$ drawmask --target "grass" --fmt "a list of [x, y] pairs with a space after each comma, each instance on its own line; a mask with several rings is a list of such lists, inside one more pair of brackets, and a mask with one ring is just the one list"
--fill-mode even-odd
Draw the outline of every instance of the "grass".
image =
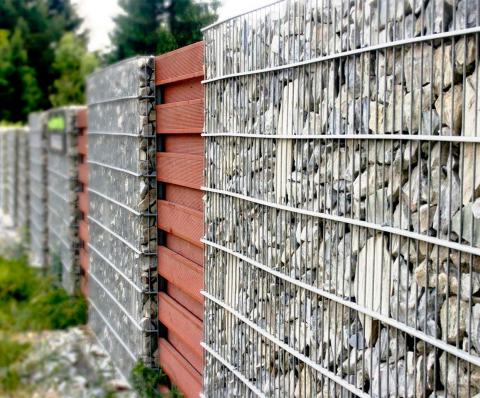
[[[167, 375], [160, 369], [152, 369], [148, 367], [141, 361], [139, 361], [132, 370], [130, 378], [132, 386], [140, 398], [182, 398], [183, 396], [176, 386], [172, 385], [171, 384]], [[162, 394], [158, 389], [159, 385], [170, 386], [168, 394]]]
[[36, 331], [62, 329], [86, 323], [87, 319], [87, 307], [86, 302], [83, 298], [70, 296], [58, 285], [53, 277], [43, 274], [38, 270], [29, 267], [27, 262], [24, 258], [9, 260], [0, 257], [0, 394], [9, 394], [20, 386], [20, 378], [14, 367], [23, 359], [28, 351], [29, 345], [15, 340], [15, 334], [27, 331]]

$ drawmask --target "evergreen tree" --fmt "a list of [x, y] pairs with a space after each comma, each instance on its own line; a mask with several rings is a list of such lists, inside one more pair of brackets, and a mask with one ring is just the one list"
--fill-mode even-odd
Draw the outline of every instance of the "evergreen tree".
[[220, 3], [216, 0], [200, 2], [193, 0], [120, 0], [120, 5], [124, 12], [115, 18], [116, 26], [112, 36], [113, 49], [109, 57], [109, 61], [113, 62], [139, 54], [160, 54], [202, 40], [201, 28], [213, 22], [217, 19], [216, 11]]
[[88, 53], [85, 41], [72, 33], [66, 33], [55, 50], [54, 61], [52, 67], [60, 76], [53, 82], [53, 89], [50, 98], [52, 105], [56, 107], [71, 104], [81, 104], [85, 102], [85, 79], [88, 74], [92, 73], [98, 65], [98, 59], [94, 53]]
[[28, 65], [28, 59], [24, 44], [24, 40], [20, 28], [16, 28], [13, 34], [5, 30], [0, 30], [0, 120], [8, 120], [14, 122], [25, 120], [28, 114], [36, 108], [41, 96], [41, 92], [38, 86], [36, 76], [35, 70]]
[[[18, 115], [18, 112], [25, 116], [28, 110], [48, 109], [51, 105], [49, 98], [50, 90], [54, 81], [58, 76], [58, 72], [52, 66], [55, 48], [64, 33], [77, 31], [80, 26], [81, 22], [69, 0], [0, 0], [0, 30], [8, 31], [9, 45], [14, 45], [14, 54], [10, 54], [23, 68], [17, 71], [23, 75], [22, 80], [9, 80], [9, 90], [0, 92], [0, 100], [6, 108], [0, 111], [4, 114]], [[28, 105], [24, 110], [19, 110], [18, 101], [12, 95], [25, 97], [24, 102]], [[4, 52], [0, 57], [4, 60], [8, 57]], [[16, 43], [22, 44], [21, 51]], [[0, 88], [1, 82], [5, 75], [0, 77]], [[1, 40], [5, 41], [5, 35]], [[0, 74], [3, 73], [0, 66]], [[22, 88], [22, 84], [27, 85]]]

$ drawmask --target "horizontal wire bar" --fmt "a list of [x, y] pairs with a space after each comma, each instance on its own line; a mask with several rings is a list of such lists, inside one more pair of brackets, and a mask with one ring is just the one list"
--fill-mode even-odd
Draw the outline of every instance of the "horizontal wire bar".
[[89, 187], [87, 192], [92, 192], [92, 193], [105, 199], [121, 207], [134, 214], [138, 216], [146, 215], [120, 202], [116, 201], [116, 200], [105, 195]]
[[480, 32], [480, 26], [458, 30], [438, 33], [393, 41], [370, 46], [322, 56], [289, 64], [282, 65], [258, 69], [250, 71], [240, 72], [225, 75], [203, 80], [201, 84], [207, 84], [223, 80], [272, 72], [285, 70], [326, 61], [347, 57], [373, 51], [386, 49], [399, 46], [447, 38], [452, 38], [456, 36], [471, 34]]
[[93, 250], [94, 254], [95, 253], [104, 261], [118, 273], [138, 292], [141, 293], [143, 292], [141, 288], [136, 285], [131, 279], [126, 276], [122, 270], [121, 270], [116, 266], [109, 260], [96, 248], [90, 243], [88, 243], [88, 247]]
[[47, 168], [47, 170], [48, 172], [60, 177], [66, 180], [73, 179], [77, 179], [76, 177], [68, 176], [57, 171], [53, 169], [49, 168]]
[[103, 229], [122, 242], [127, 246], [138, 254], [140, 255], [144, 254], [129, 242], [125, 239], [101, 223], [90, 215], [88, 215], [88, 219], [92, 221]]
[[64, 202], [69, 203], [70, 201], [65, 197], [57, 191], [49, 186], [48, 185], [47, 191], [50, 193], [52, 193], [59, 198]]
[[89, 135], [112, 136], [124, 136], [136, 138], [156, 138], [156, 135], [143, 135], [130, 133], [114, 132], [91, 131], [89, 129], [88, 134]]
[[94, 273], [90, 271], [88, 275], [90, 278], [90, 275], [93, 279], [108, 295], [120, 309], [128, 318], [131, 322], [138, 330], [143, 332], [144, 330], [143, 329], [138, 323], [123, 306], [103, 284], [95, 275]]
[[480, 143], [480, 136], [460, 136], [428, 135], [396, 134], [339, 134], [333, 135], [323, 134], [315, 135], [301, 134], [297, 135], [285, 134], [261, 134], [239, 133], [202, 133], [201, 137], [229, 137], [275, 139], [289, 139], [314, 140], [319, 139], [324, 140], [333, 139], [331, 140], [353, 139], [390, 140], [402, 140], [444, 142], [477, 143]]
[[88, 159], [86, 163], [100, 166], [110, 169], [125, 173], [125, 174], [129, 174], [136, 177], [140, 177], [144, 175], [140, 173], [136, 173], [129, 170], [117, 167], [100, 162]]
[[278, 278], [330, 300], [361, 313], [420, 339], [431, 345], [443, 350], [476, 366], [480, 366], [480, 357], [472, 355], [445, 342], [407, 325], [394, 319], [362, 306], [354, 302], [344, 299], [324, 290], [293, 278], [247, 257], [223, 246], [205, 239], [200, 239], [203, 243], [222, 251], [250, 264], [255, 267], [264, 271]]
[[204, 297], [213, 302], [232, 314], [234, 316], [273, 343], [315, 370], [357, 396], [365, 398], [369, 398], [370, 396], [355, 387], [344, 379], [336, 375], [318, 364], [269, 333], [264, 329], [260, 327], [249, 319], [241, 314], [231, 307], [215, 297], [203, 290], [201, 292]]
[[[113, 366], [114, 370], [119, 374], [123, 382], [130, 386], [129, 378], [125, 377], [125, 376], [119, 366]], [[97, 337], [96, 333], [92, 333], [97, 343], [103, 350], [107, 355], [110, 359], [111, 358], [109, 352], [105, 347], [98, 336]], [[98, 313], [100, 312], [95, 308], [94, 308], [97, 312]], [[131, 358], [134, 359], [136, 362], [136, 358]]]
[[48, 228], [47, 233], [52, 232], [60, 242], [66, 249], [70, 250], [72, 249], [72, 245], [68, 244], [59, 234], [56, 230], [52, 228]]
[[281, 3], [285, 1], [286, 0], [276, 0], [270, 3], [253, 9], [250, 9], [241, 13], [232, 16], [215, 22], [201, 29], [201, 33], [211, 29], [216, 26], [220, 25], [231, 20], [235, 19], [248, 14], [256, 12], [262, 9], [270, 7], [279, 3]]
[[67, 222], [63, 215], [59, 214], [59, 213], [56, 208], [52, 207], [49, 207], [48, 210], [50, 212], [58, 218], [62, 224], [68, 228], [74, 227], [78, 227], [78, 222], [76, 223]]
[[132, 95], [132, 96], [119, 97], [105, 100], [88, 103], [87, 104], [88, 107], [93, 106], [109, 103], [124, 101], [129, 100], [139, 100], [150, 99], [154, 100], [155, 96]]
[[114, 329], [106, 318], [98, 308], [90, 297], [88, 297], [88, 300], [91, 306], [99, 315], [102, 319], [104, 323], [110, 330], [119, 342], [134, 361], [137, 361], [137, 357], [130, 349], [127, 345]]
[[216, 359], [232, 373], [242, 382], [253, 392], [259, 397], [266, 398], [266, 395], [261, 391], [244, 376], [231, 364], [227, 361], [220, 355], [214, 350], [205, 343], [201, 341], [200, 346], [206, 351]]
[[475, 255], [480, 257], [480, 248], [469, 246], [422, 234], [393, 227], [381, 225], [371, 222], [340, 216], [333, 215], [314, 211], [295, 208], [286, 205], [278, 204], [255, 198], [245, 195], [217, 189], [205, 187], [201, 187], [201, 191], [214, 193], [232, 197], [276, 209], [323, 219], [376, 230], [382, 232], [398, 235], [403, 237], [428, 243]]

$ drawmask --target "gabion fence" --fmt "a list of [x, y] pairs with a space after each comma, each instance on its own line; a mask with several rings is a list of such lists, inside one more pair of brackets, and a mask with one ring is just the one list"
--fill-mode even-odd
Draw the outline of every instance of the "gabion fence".
[[29, 180], [30, 224], [29, 228], [30, 232], [30, 239], [29, 256], [30, 264], [36, 267], [46, 267], [48, 263], [47, 205], [47, 146], [46, 123], [46, 113], [38, 112], [29, 115], [29, 128], [30, 132], [29, 143]]
[[157, 343], [157, 267], [156, 249], [157, 245], [156, 214], [156, 151], [154, 89], [154, 57], [138, 57], [118, 63], [92, 74], [87, 81], [89, 124], [88, 131], [89, 153], [88, 159], [89, 169], [89, 258], [90, 262], [89, 279], [90, 325], [123, 374], [128, 377], [135, 362], [142, 359], [147, 365], [154, 366]]
[[0, 187], [1, 211], [5, 217], [6, 199], [7, 190], [6, 183], [7, 170], [6, 165], [6, 128], [0, 128], [0, 183]]
[[28, 240], [28, 233], [30, 222], [29, 186], [29, 172], [30, 168], [29, 159], [29, 137], [30, 133], [28, 128], [20, 128], [16, 130], [18, 135], [18, 168], [17, 191], [18, 195], [17, 200], [17, 228], [22, 237]]
[[9, 227], [17, 227], [18, 205], [18, 154], [19, 150], [18, 145], [18, 128], [14, 127], [8, 127], [3, 129], [1, 137], [2, 155], [2, 160], [3, 198], [3, 205], [4, 221]]
[[270, 396], [321, 397], [360, 396], [366, 397], [473, 396], [480, 392], [480, 133], [479, 62], [480, 2], [472, 0], [357, 1], [302, 0], [280, 2], [211, 26], [205, 32], [206, 93], [205, 282], [205, 396]]
[[70, 106], [47, 111], [47, 143], [48, 153], [47, 168], [48, 190], [47, 208], [48, 244], [49, 263], [53, 273], [58, 275], [65, 290], [71, 293], [76, 293], [79, 288], [79, 270], [78, 219], [79, 215], [78, 204], [78, 156], [76, 118], [77, 112], [82, 107]]

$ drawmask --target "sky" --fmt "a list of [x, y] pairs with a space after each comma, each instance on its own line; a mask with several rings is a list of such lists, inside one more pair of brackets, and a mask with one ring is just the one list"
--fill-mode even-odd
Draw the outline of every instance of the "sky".
[[[118, 0], [72, 0], [72, 2], [77, 8], [80, 15], [85, 21], [84, 26], [90, 33], [89, 50], [94, 51], [98, 50], [103, 51], [107, 50], [110, 44], [109, 35], [114, 26], [113, 17], [119, 13], [121, 9], [118, 4]], [[222, 0], [222, 5], [219, 11], [219, 17], [222, 19], [253, 9], [272, 2], [272, 0]]]

